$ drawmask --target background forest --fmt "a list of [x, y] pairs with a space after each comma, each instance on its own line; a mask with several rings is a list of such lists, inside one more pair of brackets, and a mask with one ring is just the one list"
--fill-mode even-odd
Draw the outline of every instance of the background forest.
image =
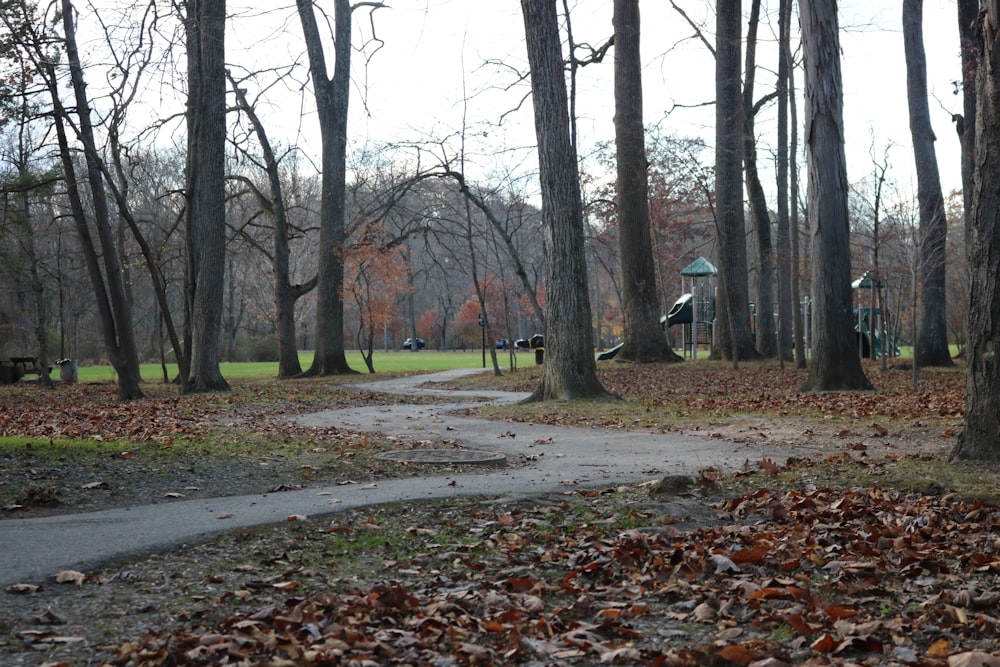
[[[80, 212], [92, 230], [105, 207], [107, 245], [96, 248], [95, 259], [115, 253], [138, 356], [141, 361], [177, 361], [166, 315], [171, 313], [181, 341], [199, 318], [192, 314], [190, 192], [192, 119], [191, 34], [186, 30], [198, 3], [32, 3], [4, 1], [2, 116], [0, 155], [4, 202], [0, 226], [0, 357], [73, 358], [84, 364], [108, 362], [107, 335], [65, 173], [102, 175], [79, 195]], [[476, 66], [492, 71], [493, 85], [513, 92], [491, 118], [465, 118], [459, 127], [424, 129], [423, 140], [366, 140], [375, 118], [347, 126], [343, 235], [343, 345], [364, 350], [400, 349], [407, 338], [424, 338], [431, 349], [465, 349], [480, 345], [479, 313], [486, 313], [487, 341], [522, 339], [542, 330], [545, 304], [543, 232], [532, 147], [497, 143], [488, 155], [481, 140], [491, 125], [504, 137], [504, 119], [524, 104], [524, 57], [500, 63], [485, 57]], [[317, 344], [317, 276], [326, 247], [321, 241], [324, 167], [314, 134], [289, 135], [290, 116], [313, 117], [315, 71], [306, 63], [309, 35], [296, 27], [296, 7], [230, 8], [226, 16], [224, 252], [219, 270], [219, 360], [277, 360], [283, 336], [303, 351]], [[878, 275], [884, 292], [857, 292], [860, 305], [882, 304], [889, 336], [910, 345], [917, 335], [921, 277], [928, 265], [921, 251], [920, 204], [912, 183], [898, 182], [896, 162], [913, 161], [900, 147], [881, 142], [872, 131], [868, 165], [852, 164], [850, 191], [851, 266], [855, 277]], [[647, 125], [648, 202], [658, 301], [663, 314], [691, 286], [679, 272], [700, 256], [719, 264], [713, 146], [709, 140], [668, 117]], [[744, 90], [752, 119], [751, 147], [766, 193], [765, 223], [755, 223], [748, 198], [745, 217], [746, 279], [752, 302], [776, 270], [761, 249], [761, 232], [777, 236], [779, 196], [773, 191], [778, 94], [778, 2], [751, 3], [742, 19], [747, 52]], [[579, 147], [593, 337], [599, 350], [622, 342], [624, 319], [613, 136]], [[366, 108], [380, 83], [365, 80], [368, 64], [380, 58], [380, 25], [395, 20], [383, 3], [356, 3], [348, 45], [356, 51], [350, 84], [357, 108]], [[962, 347], [965, 273], [960, 191], [947, 194], [947, 337]], [[569, 18], [603, 12], [608, 23], [592, 45], [574, 40], [571, 97], [596, 68], [611, 69], [611, 3], [568, 3]], [[808, 306], [811, 290], [804, 187], [789, 199], [793, 246], [776, 254], [797, 282], [798, 306]], [[712, 49], [716, 30], [709, 5], [676, 3], [669, 17]], [[246, 48], [241, 23], [261, 16], [282, 26], [265, 58]], [[299, 2], [331, 30], [320, 36], [328, 58], [339, 61], [334, 4]], [[90, 99], [80, 103], [65, 42], [72, 29], [80, 45], [79, 72]], [[801, 91], [793, 86], [802, 64], [796, 16], [792, 22], [791, 99], [801, 105]], [[93, 150], [89, 152], [79, 109], [90, 108]], [[60, 151], [58, 117], [65, 120], [68, 147]], [[596, 113], [582, 106], [574, 108], [574, 119]], [[792, 153], [793, 172], [802, 167], [800, 150]], [[607, 89], [605, 115], [610, 115], [613, 91]], [[953, 77], [961, 79], [961, 63], [956, 54]], [[679, 346], [679, 326], [670, 337]]]

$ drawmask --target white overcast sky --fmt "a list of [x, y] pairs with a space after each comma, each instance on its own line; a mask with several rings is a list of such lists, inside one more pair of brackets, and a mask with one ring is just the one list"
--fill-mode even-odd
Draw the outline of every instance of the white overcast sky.
[[[352, 119], [348, 129], [354, 143], [439, 138], [459, 130], [465, 121], [485, 144], [525, 145], [534, 143], [530, 103], [505, 118], [502, 129], [494, 126], [521, 101], [525, 86], [506, 90], [516, 71], [526, 70], [520, 3], [516, 0], [392, 0], [374, 14], [375, 32], [385, 43], [364, 69], [361, 55], [354, 53], [355, 84], [351, 94]], [[843, 57], [844, 101], [849, 178], [854, 182], [870, 174], [873, 135], [877, 154], [893, 143], [891, 176], [904, 190], [915, 191], [906, 97], [906, 78], [901, 29], [901, 3], [896, 0], [843, 0], [839, 3]], [[713, 139], [714, 107], [674, 108], [712, 101], [714, 94], [714, 65], [710, 53], [666, 0], [642, 0], [641, 5], [645, 121], [681, 135], [699, 135]], [[960, 187], [958, 142], [950, 116], [961, 111], [961, 96], [953, 94], [952, 82], [960, 76], [957, 17], [954, 0], [924, 0], [924, 29], [932, 121], [938, 139], [936, 149], [945, 193]], [[302, 55], [300, 31], [292, 2], [279, 0], [268, 10], [266, 1], [246, 10], [246, 0], [229, 0], [229, 13], [257, 12], [253, 29], [231, 30], [227, 36], [227, 59], [234, 64], [280, 64]], [[612, 59], [581, 70], [579, 103], [581, 153], [593, 141], [613, 139]], [[571, 0], [575, 41], [601, 44], [611, 35], [612, 0]], [[310, 108], [302, 120], [296, 96], [272, 97], [271, 121], [290, 138], [301, 130], [306, 143], [315, 131]], [[776, 33], [777, 0], [763, 0], [773, 25], [761, 25], [758, 68], [775, 71], [771, 29]], [[704, 0], [676, 0], [695, 21], [707, 22], [708, 38], [713, 41], [715, 3]], [[355, 13], [355, 47], [370, 31], [366, 12]], [[759, 69], [757, 77], [758, 98], [773, 84], [772, 76]], [[770, 134], [773, 111], [758, 122], [758, 134]], [[800, 95], [804, 83], [799, 69], [796, 82]], [[502, 62], [510, 71], [490, 65]]]

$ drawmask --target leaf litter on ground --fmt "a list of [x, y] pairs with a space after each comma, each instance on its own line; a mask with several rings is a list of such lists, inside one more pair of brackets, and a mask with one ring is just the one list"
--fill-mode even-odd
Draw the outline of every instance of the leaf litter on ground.
[[[765, 665], [959, 665], [996, 663], [1000, 559], [999, 510], [979, 492], [996, 481], [995, 471], [947, 466], [935, 454], [893, 446], [877, 457], [864, 439], [951, 429], [960, 413], [959, 387], [916, 392], [908, 408], [905, 389], [879, 388], [889, 401], [839, 396], [797, 397], [787, 377], [765, 383], [763, 370], [747, 386], [775, 396], [766, 406], [737, 392], [700, 397], [694, 392], [659, 412], [683, 414], [686, 429], [700, 418], [721, 431], [744, 410], [817, 434], [830, 419], [835, 433], [823, 440], [830, 454], [780, 465], [776, 456], [748, 464], [733, 476], [706, 469], [689, 484], [669, 484], [669, 488], [569, 489], [557, 496], [448, 501], [381, 507], [339, 514], [331, 521], [304, 516], [275, 527], [242, 531], [175, 551], [108, 565], [75, 585], [49, 583], [40, 590], [10, 591], [2, 608], [3, 651], [14, 665], [67, 659], [118, 665], [536, 664]], [[631, 414], [597, 417], [613, 425], [655, 423], [654, 397], [635, 398], [605, 374], [606, 384], [644, 406]], [[649, 392], [677, 382], [670, 368], [628, 382]], [[570, 424], [596, 419], [561, 405]], [[719, 371], [707, 384], [717, 387], [725, 373]], [[54, 618], [71, 632], [54, 632]], [[983, 487], [967, 484], [978, 475]]]

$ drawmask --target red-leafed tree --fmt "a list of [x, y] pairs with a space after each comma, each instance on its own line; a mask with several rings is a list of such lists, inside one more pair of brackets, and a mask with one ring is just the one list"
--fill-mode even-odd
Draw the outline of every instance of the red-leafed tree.
[[352, 246], [347, 253], [345, 264], [345, 272], [354, 279], [348, 282], [345, 291], [357, 309], [358, 323], [356, 342], [369, 372], [374, 373], [373, 359], [374, 341], [378, 330], [389, 322], [395, 313], [400, 296], [412, 289], [407, 278], [405, 258], [399, 248], [389, 249], [378, 244], [366, 241]]

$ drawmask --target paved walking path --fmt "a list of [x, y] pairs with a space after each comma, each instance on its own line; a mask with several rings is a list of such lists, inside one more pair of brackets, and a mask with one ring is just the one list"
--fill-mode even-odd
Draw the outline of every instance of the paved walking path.
[[692, 474], [707, 466], [732, 470], [767, 454], [762, 448], [706, 438], [644, 432], [564, 427], [484, 420], [455, 414], [475, 404], [519, 401], [524, 395], [499, 392], [459, 392], [427, 388], [426, 381], [444, 381], [481, 370], [467, 369], [358, 385], [383, 392], [438, 394], [450, 397], [453, 403], [429, 405], [366, 406], [324, 411], [296, 418], [303, 425], [332, 426], [394, 435], [410, 441], [447, 441], [453, 445], [506, 454], [525, 464], [511, 467], [468, 467], [455, 474], [381, 480], [376, 483], [306, 489], [298, 491], [184, 501], [32, 519], [0, 520], [0, 588], [16, 582], [41, 582], [53, 573], [68, 568], [83, 570], [113, 557], [161, 551], [240, 527], [282, 522], [291, 514], [318, 516], [358, 507], [398, 501], [435, 499], [467, 495], [502, 495], [553, 492], [582, 487], [604, 487], [638, 483], [670, 474]]

